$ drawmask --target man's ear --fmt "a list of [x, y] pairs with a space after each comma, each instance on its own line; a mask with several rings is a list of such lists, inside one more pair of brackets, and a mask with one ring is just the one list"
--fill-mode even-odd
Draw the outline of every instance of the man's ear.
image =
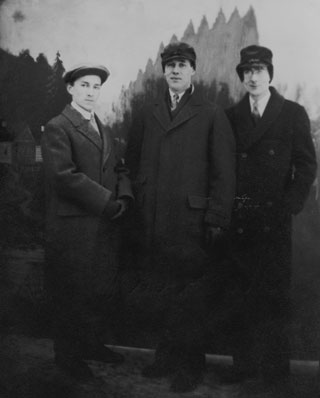
[[70, 95], [72, 95], [72, 93], [73, 85], [69, 83], [68, 83], [66, 87], [67, 90]]

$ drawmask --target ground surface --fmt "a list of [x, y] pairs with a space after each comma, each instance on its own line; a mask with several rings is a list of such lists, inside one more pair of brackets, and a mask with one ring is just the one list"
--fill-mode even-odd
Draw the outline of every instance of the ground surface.
[[118, 347], [116, 349], [124, 354], [125, 358], [124, 364], [117, 366], [93, 362], [89, 363], [96, 377], [93, 382], [86, 384], [80, 384], [69, 378], [59, 371], [54, 364], [53, 357], [52, 343], [49, 339], [29, 337], [22, 335], [7, 335], [1, 337], [0, 367], [0, 398], [176, 398], [180, 397], [217, 398], [250, 398], [254, 397], [259, 398], [318, 398], [317, 368], [314, 364], [292, 364], [291, 388], [286, 390], [262, 388], [258, 383], [244, 386], [224, 387], [218, 386], [215, 371], [217, 367], [230, 362], [230, 358], [222, 357], [207, 356], [208, 369], [205, 378], [204, 383], [191, 393], [179, 394], [172, 393], [169, 389], [170, 383], [167, 379], [147, 380], [140, 375], [141, 369], [152, 360], [153, 350], [141, 350]]

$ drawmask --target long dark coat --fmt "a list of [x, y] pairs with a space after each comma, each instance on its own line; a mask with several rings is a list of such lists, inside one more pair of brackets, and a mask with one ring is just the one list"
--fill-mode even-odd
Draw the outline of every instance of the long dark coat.
[[115, 291], [118, 268], [118, 258], [119, 234], [117, 222], [106, 219], [102, 220], [102, 213], [108, 201], [123, 196], [132, 196], [130, 185], [124, 169], [118, 168], [112, 137], [109, 130], [97, 119], [101, 137], [79, 113], [68, 104], [61, 114], [50, 121], [46, 126], [42, 139], [42, 144], [46, 189], [46, 237], [47, 281], [51, 293], [60, 304], [78, 313], [73, 315], [72, 319], [89, 317], [85, 312], [87, 303], [99, 296], [112, 296]]
[[[195, 88], [194, 93], [182, 104], [175, 117], [171, 119], [168, 102], [164, 94], [143, 111], [141, 120], [135, 123], [131, 132], [126, 160], [133, 177], [138, 216], [136, 225], [140, 225], [140, 234], [144, 261], [143, 276], [151, 274], [151, 281], [144, 281], [143, 286], [138, 292], [150, 299], [142, 300], [141, 310], [145, 310], [150, 307], [154, 315], [158, 304], [168, 314], [171, 300], [166, 300], [170, 295], [174, 302], [178, 291], [183, 291], [190, 281], [201, 276], [206, 266], [210, 260], [205, 245], [205, 226], [210, 225], [228, 228], [234, 196], [235, 182], [235, 147], [233, 134], [226, 116], [222, 110], [201, 97]], [[186, 312], [196, 322], [193, 314], [202, 310], [193, 302], [194, 309]], [[185, 333], [191, 325], [184, 327], [185, 322], [179, 322]], [[180, 319], [174, 310], [172, 318]], [[191, 304], [190, 294], [186, 293]]]
[[172, 121], [164, 95], [146, 109], [140, 122], [135, 125], [131, 133], [127, 155], [127, 163], [132, 172], [137, 195], [136, 202], [141, 211], [146, 247], [162, 247], [169, 250], [178, 244], [182, 250], [174, 255], [183, 256], [184, 250], [189, 253], [192, 249], [201, 247], [204, 239], [204, 223], [227, 228], [229, 224], [234, 194], [235, 176], [234, 141], [229, 123], [222, 110], [205, 100], [196, 91]]
[[[266, 342], [263, 355], [270, 363], [281, 356], [288, 349], [284, 341], [286, 334], [283, 328], [288, 315], [290, 278], [291, 272], [291, 215], [301, 211], [316, 173], [316, 161], [314, 148], [311, 136], [309, 119], [303, 107], [282, 97], [275, 89], [270, 87], [271, 97], [262, 117], [256, 126], [251, 117], [248, 93], [237, 105], [226, 111], [235, 135], [237, 147], [237, 186], [231, 226], [232, 256], [237, 269], [243, 273], [242, 286], [244, 304], [242, 315], [239, 320], [246, 326], [251, 325], [262, 341]], [[245, 344], [245, 340], [241, 335], [242, 359], [249, 352]], [[245, 335], [249, 345], [253, 338], [247, 328]], [[251, 361], [253, 367], [257, 364]]]

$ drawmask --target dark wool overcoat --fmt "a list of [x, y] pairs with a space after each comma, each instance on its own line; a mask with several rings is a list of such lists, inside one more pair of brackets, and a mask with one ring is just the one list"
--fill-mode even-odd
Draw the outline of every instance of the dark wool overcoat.
[[106, 295], [113, 291], [117, 270], [118, 228], [117, 223], [106, 219], [102, 220], [101, 215], [109, 199], [115, 199], [122, 196], [132, 196], [129, 181], [124, 170], [116, 167], [117, 161], [112, 137], [109, 130], [97, 119], [100, 135], [94, 131], [87, 120], [68, 104], [61, 114], [50, 121], [46, 126], [42, 139], [42, 149], [44, 164], [46, 191], [46, 233], [48, 272], [54, 292], [70, 290], [70, 294], [74, 297], [78, 294], [89, 298], [93, 295]]
[[[274, 88], [270, 87], [271, 95], [262, 117], [255, 126], [252, 120], [248, 93], [237, 105], [226, 111], [235, 135], [237, 150], [237, 185], [230, 234], [233, 249], [228, 253], [232, 255], [236, 271], [242, 273], [241, 284], [242, 296], [238, 300], [244, 300], [243, 317], [244, 323], [249, 322], [264, 341], [275, 342], [280, 344], [274, 350], [265, 348], [265, 355], [282, 355], [281, 350], [287, 350], [285, 343], [278, 343], [287, 335], [283, 330], [289, 311], [289, 292], [291, 268], [291, 215], [301, 212], [316, 174], [316, 157], [311, 135], [309, 119], [304, 108], [298, 104], [283, 98]], [[247, 339], [253, 338], [246, 331]], [[242, 357], [246, 349], [242, 341], [243, 350]], [[263, 325], [262, 329], [258, 330], [258, 324]], [[271, 324], [277, 325], [272, 329]]]
[[[195, 338], [200, 341], [203, 328], [197, 315], [204, 312], [204, 304], [202, 299], [198, 300], [200, 290], [193, 292], [192, 281], [199, 280], [211, 262], [205, 242], [205, 226], [210, 225], [225, 228], [229, 226], [235, 189], [235, 142], [230, 125], [223, 111], [203, 98], [195, 88], [194, 92], [182, 98], [175, 116], [172, 118], [165, 93], [144, 110], [139, 121], [134, 123], [129, 141], [126, 161], [134, 182], [137, 215], [135, 239], [138, 234], [141, 255], [138, 260], [142, 266], [141, 279], [130, 298], [130, 303], [149, 315], [149, 321], [157, 313], [166, 315], [167, 321], [166, 328], [171, 330], [179, 341], [183, 338], [189, 341]], [[181, 333], [177, 331], [180, 327]]]
[[290, 215], [299, 213], [302, 209], [316, 174], [316, 160], [314, 147], [310, 131], [310, 125], [308, 117], [303, 107], [291, 101], [285, 99], [271, 86], [271, 96], [264, 113], [257, 125], [255, 127], [251, 117], [249, 99], [248, 94], [235, 106], [226, 111], [234, 131], [237, 147], [237, 184], [232, 223], [233, 232], [240, 238], [250, 243], [270, 238], [276, 233], [288, 227], [285, 222], [290, 222]]
[[136, 192], [136, 200], [143, 226], [143, 236], [146, 247], [152, 250], [157, 248], [178, 260], [191, 261], [189, 256], [194, 253], [196, 258], [201, 258], [198, 252], [203, 245], [205, 224], [228, 228], [234, 195], [235, 179], [235, 156], [234, 139], [227, 119], [223, 111], [200, 96], [196, 89], [172, 121], [165, 95], [162, 96], [144, 111], [140, 122], [134, 125], [129, 142], [127, 162], [132, 171]]

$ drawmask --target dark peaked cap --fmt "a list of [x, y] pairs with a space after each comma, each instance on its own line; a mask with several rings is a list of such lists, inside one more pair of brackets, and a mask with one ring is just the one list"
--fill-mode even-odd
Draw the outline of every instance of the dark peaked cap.
[[257, 64], [261, 64], [261, 63], [266, 65], [268, 69], [271, 81], [273, 77], [273, 68], [272, 59], [273, 55], [271, 50], [265, 47], [256, 45], [251, 45], [244, 48], [240, 51], [240, 63], [237, 65], [236, 70], [242, 82], [243, 79], [243, 70], [251, 67]]
[[88, 75], [96, 75], [100, 77], [101, 78], [101, 82], [102, 84], [106, 81], [110, 74], [109, 70], [105, 67], [101, 65], [98, 65], [86, 63], [84, 63], [76, 65], [69, 70], [64, 73], [63, 78], [66, 84], [67, 83], [72, 83], [77, 79], [83, 76]]

